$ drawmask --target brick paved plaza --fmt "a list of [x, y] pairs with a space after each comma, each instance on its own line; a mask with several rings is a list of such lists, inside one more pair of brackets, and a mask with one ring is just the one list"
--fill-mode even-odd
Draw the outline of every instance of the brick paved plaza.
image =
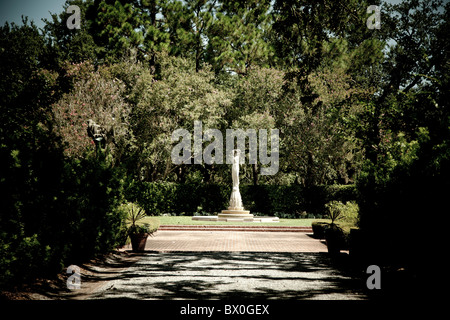
[[[224, 231], [164, 231], [160, 230], [147, 240], [146, 250], [151, 251], [163, 252], [178, 251], [204, 251], [259, 252], [327, 252], [327, 248], [324, 242], [313, 238], [312, 234], [301, 232], [266, 232]], [[128, 246], [123, 249], [131, 249]]]

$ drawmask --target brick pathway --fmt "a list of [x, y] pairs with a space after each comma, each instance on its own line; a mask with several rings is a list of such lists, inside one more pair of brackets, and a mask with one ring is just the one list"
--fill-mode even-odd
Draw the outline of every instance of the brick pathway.
[[[216, 231], [166, 231], [160, 230], [147, 240], [146, 250], [160, 252], [183, 251], [210, 251], [233, 252], [327, 252], [327, 247], [322, 241], [312, 238], [312, 234], [297, 232], [256, 232]], [[130, 246], [123, 248], [129, 250]]]

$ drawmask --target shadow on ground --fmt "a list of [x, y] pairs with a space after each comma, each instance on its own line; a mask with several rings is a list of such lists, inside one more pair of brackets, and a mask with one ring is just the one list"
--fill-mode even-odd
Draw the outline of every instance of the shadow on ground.
[[147, 252], [142, 254], [139, 260], [130, 267], [118, 274], [111, 274], [111, 277], [102, 277], [108, 281], [83, 298], [92, 299], [113, 299], [117, 298], [136, 299], [193, 299], [197, 300], [210, 299], [356, 299], [366, 299], [361, 280], [354, 276], [346, 267], [345, 259], [330, 259], [326, 253], [272, 253], [250, 252]]
[[[85, 263], [77, 265], [81, 274], [80, 279], [80, 288], [75, 290], [70, 290], [67, 285], [69, 278], [74, 273], [66, 273], [65, 270], [53, 278], [45, 279], [37, 279], [31, 283], [22, 284], [12, 288], [5, 289], [0, 292], [0, 300], [49, 300], [72, 299], [88, 299], [92, 293], [110, 281], [120, 279], [124, 276], [124, 272], [142, 257], [131, 252], [117, 251], [107, 255], [102, 256]], [[75, 283], [71, 280], [70, 283]]]

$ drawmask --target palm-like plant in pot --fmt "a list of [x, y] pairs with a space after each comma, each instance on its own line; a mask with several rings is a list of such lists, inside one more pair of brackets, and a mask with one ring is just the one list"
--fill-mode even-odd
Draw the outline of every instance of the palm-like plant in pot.
[[145, 210], [133, 203], [127, 203], [123, 205], [127, 213], [127, 223], [128, 227], [127, 229], [127, 233], [130, 238], [132, 246], [132, 251], [141, 251], [145, 250], [145, 246], [148, 236], [152, 234], [154, 230], [150, 230], [150, 225], [147, 223], [140, 223], [138, 222], [147, 216]]
[[331, 201], [325, 205], [328, 211], [328, 215], [331, 219], [331, 223], [325, 231], [325, 237], [327, 245], [328, 251], [331, 254], [338, 254], [341, 248], [343, 239], [343, 234], [342, 230], [335, 222], [341, 218], [343, 210], [342, 206], [344, 205], [338, 201]]

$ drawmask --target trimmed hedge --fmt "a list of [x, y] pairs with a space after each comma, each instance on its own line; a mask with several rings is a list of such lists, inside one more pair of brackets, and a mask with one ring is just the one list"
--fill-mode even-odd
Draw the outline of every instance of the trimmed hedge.
[[[355, 185], [342, 185], [316, 186], [307, 188], [297, 185], [241, 185], [240, 190], [245, 208], [253, 212], [268, 215], [297, 218], [304, 212], [316, 215], [321, 215], [325, 213], [325, 204], [333, 200], [345, 202], [357, 199]], [[150, 215], [160, 215], [166, 213], [170, 213], [178, 215], [200, 213], [215, 213], [227, 208], [232, 186], [212, 184], [181, 184], [165, 182], [132, 182], [125, 195], [129, 201], [136, 202]]]
[[318, 239], [324, 239], [325, 237], [325, 229], [331, 224], [327, 222], [317, 221], [313, 221], [312, 224], [313, 236]]

